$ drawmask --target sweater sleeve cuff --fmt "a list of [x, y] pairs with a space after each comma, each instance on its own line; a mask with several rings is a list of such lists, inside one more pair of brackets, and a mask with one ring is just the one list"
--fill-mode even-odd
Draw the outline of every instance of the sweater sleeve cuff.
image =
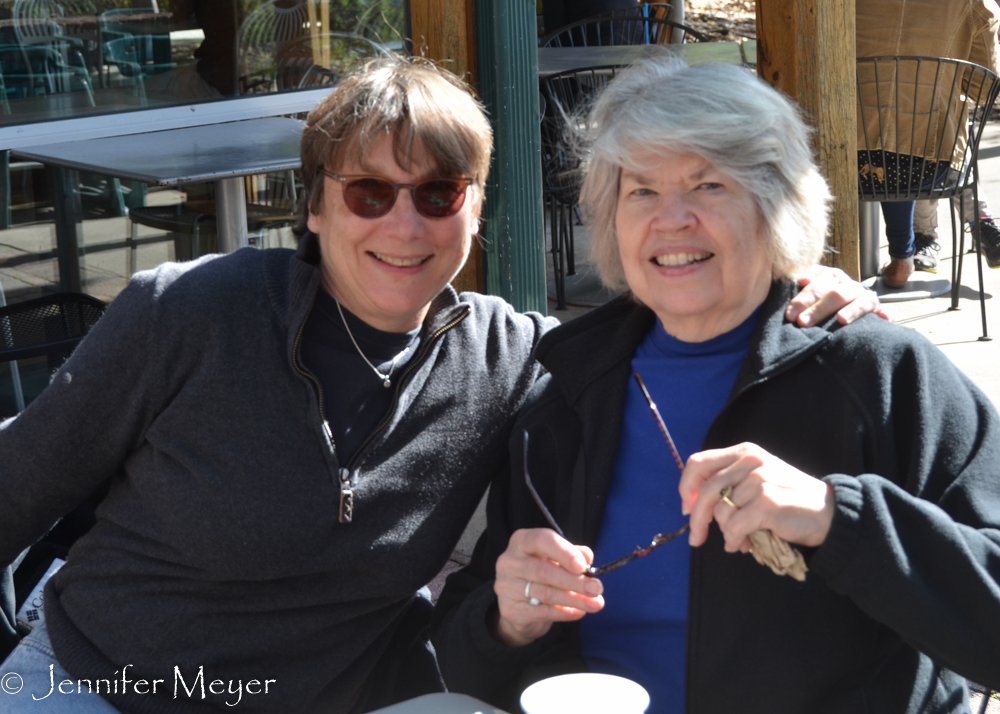
[[823, 480], [833, 487], [835, 506], [834, 515], [829, 532], [823, 544], [817, 548], [807, 562], [810, 569], [828, 580], [836, 578], [843, 570], [856, 552], [861, 536], [862, 518], [864, 507], [864, 496], [861, 482], [857, 478], [839, 474], [826, 476]]
[[540, 653], [553, 636], [553, 631], [529, 644], [518, 647], [511, 647], [495, 639], [490, 631], [490, 621], [495, 615], [497, 604], [496, 596], [492, 588], [492, 583], [488, 583], [478, 589], [471, 597], [469, 622], [471, 639], [475, 644], [476, 653], [481, 657], [483, 662], [491, 666], [518, 671]]

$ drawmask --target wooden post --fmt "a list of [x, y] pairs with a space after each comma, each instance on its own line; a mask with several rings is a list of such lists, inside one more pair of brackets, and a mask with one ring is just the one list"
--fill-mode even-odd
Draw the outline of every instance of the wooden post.
[[814, 145], [819, 166], [835, 197], [831, 221], [831, 244], [835, 251], [826, 262], [842, 269], [856, 280], [860, 276], [858, 234], [856, 107], [855, 72], [855, 0], [756, 0], [758, 75], [796, 101], [816, 131]]
[[[430, 59], [464, 79], [474, 88], [477, 84], [475, 37], [475, 18], [473, 0], [410, 0], [410, 16], [414, 54]], [[473, 241], [470, 256], [465, 266], [453, 282], [455, 290], [485, 292], [485, 281], [481, 248], [478, 241]]]

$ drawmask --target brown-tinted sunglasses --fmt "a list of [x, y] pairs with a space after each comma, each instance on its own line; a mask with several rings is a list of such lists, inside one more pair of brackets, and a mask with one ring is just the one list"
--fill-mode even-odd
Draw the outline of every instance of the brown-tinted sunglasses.
[[445, 218], [455, 215], [463, 208], [468, 187], [473, 183], [473, 178], [431, 178], [415, 184], [395, 183], [377, 176], [363, 175], [340, 175], [320, 168], [321, 173], [343, 184], [343, 196], [345, 204], [353, 214], [366, 218], [377, 218], [387, 214], [395, 204], [399, 189], [404, 188], [410, 189], [414, 205], [418, 213], [428, 218]]

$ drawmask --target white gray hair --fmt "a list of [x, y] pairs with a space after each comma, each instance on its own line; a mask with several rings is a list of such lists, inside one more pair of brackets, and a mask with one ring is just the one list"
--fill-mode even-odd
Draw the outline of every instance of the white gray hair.
[[637, 149], [674, 151], [699, 155], [739, 183], [752, 194], [763, 219], [764, 239], [771, 258], [773, 278], [789, 277], [818, 262], [825, 248], [831, 193], [813, 160], [808, 129], [794, 103], [740, 67], [717, 63], [690, 66], [673, 57], [640, 62], [615, 78], [595, 102], [587, 123], [589, 135], [585, 140], [589, 166], [581, 190], [581, 205], [593, 229], [591, 252], [600, 277], [607, 286], [620, 290], [627, 287], [619, 253], [615, 222], [621, 169], [644, 170], [632, 157]]

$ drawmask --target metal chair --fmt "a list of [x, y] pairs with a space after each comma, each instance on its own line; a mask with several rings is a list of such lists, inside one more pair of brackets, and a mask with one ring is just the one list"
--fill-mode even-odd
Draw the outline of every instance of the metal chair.
[[82, 47], [82, 39], [65, 35], [64, 28], [55, 19], [96, 15], [96, 8], [90, 0], [15, 0], [13, 10], [14, 29], [19, 43], [23, 45], [61, 41], [70, 41]]
[[[137, 269], [138, 226], [142, 225], [166, 232], [190, 236], [190, 243], [176, 243], [175, 259], [180, 261], [193, 259], [218, 250], [216, 229], [215, 204], [213, 200], [194, 200], [183, 203], [168, 205], [134, 207], [129, 212], [129, 234], [126, 238], [127, 273], [131, 276]], [[247, 233], [254, 237], [250, 244], [262, 248], [267, 247], [265, 239], [267, 230], [294, 224], [301, 216], [296, 188], [294, 171], [245, 177], [247, 198]]]
[[541, 140], [543, 196], [549, 210], [552, 260], [556, 291], [557, 309], [566, 309], [565, 276], [576, 274], [573, 227], [574, 209], [579, 199], [581, 159], [573, 149], [573, 137], [578, 130], [578, 118], [582, 111], [614, 77], [621, 67], [612, 65], [577, 69], [549, 75], [540, 79], [540, 89], [545, 108], [541, 121]]
[[369, 38], [349, 33], [330, 32], [306, 34], [287, 43], [278, 50], [274, 79], [277, 90], [283, 90], [334, 85], [352, 67], [374, 57], [382, 57], [391, 62], [388, 50]]
[[[858, 58], [857, 63], [857, 105], [859, 129], [859, 201], [886, 202], [958, 198], [963, 218], [965, 195], [969, 189], [978, 205], [978, 149], [984, 126], [1000, 90], [1000, 81], [992, 71], [970, 62], [943, 58], [893, 57]], [[964, 250], [964, 232], [957, 229], [954, 207], [949, 200], [953, 243], [951, 310], [957, 310]], [[983, 328], [982, 341], [990, 340], [987, 330], [981, 247], [976, 239], [979, 292]], [[979, 235], [978, 210], [972, 226], [974, 237]]]
[[[99, 47], [101, 51], [98, 65], [102, 72], [102, 82], [109, 87], [112, 69], [117, 67], [122, 76], [134, 78], [136, 69], [142, 70], [143, 77], [173, 69], [177, 65], [172, 59], [169, 19], [150, 17], [155, 12], [148, 8], [124, 8], [104, 11], [98, 18]], [[107, 46], [109, 42], [131, 38], [132, 45], [124, 44], [116, 46], [115, 57], [107, 57]]]
[[656, 17], [630, 17], [622, 13], [637, 12], [630, 9], [626, 11], [618, 11], [581, 20], [559, 28], [548, 34], [539, 41], [539, 47], [574, 47], [597, 46], [639, 45], [678, 43], [675, 33], [682, 33], [682, 40], [686, 42], [705, 42], [706, 38], [692, 28], [673, 21]]
[[6, 305], [0, 288], [0, 362], [10, 362], [16, 403], [18, 412], [23, 411], [25, 406], [22, 386], [16, 360], [42, 356], [47, 356], [50, 371], [56, 370], [103, 314], [106, 308], [105, 303], [91, 296], [75, 293], [58, 293], [10, 305]]
[[89, 76], [81, 56], [78, 64], [66, 64], [62, 54], [50, 45], [9, 45], [0, 45], [0, 72], [3, 76], [5, 114], [10, 112], [8, 99], [49, 95], [77, 91], [77, 85], [85, 91], [90, 106], [96, 106]]
[[302, 0], [288, 7], [282, 7], [276, 4], [276, 0], [269, 0], [249, 15], [239, 27], [237, 41], [237, 55], [240, 93], [245, 94], [262, 92], [267, 93], [274, 91], [275, 55], [281, 46], [300, 37], [308, 32], [311, 15], [315, 14], [315, 9], [308, 6], [313, 0]]
[[[676, 7], [669, 3], [640, 3], [633, 7], [618, 9], [605, 13], [601, 13], [600, 17], [604, 17], [620, 19], [655, 19], [668, 20], [675, 23], [684, 24], [683, 17], [683, 1]], [[677, 43], [684, 42], [684, 33], [679, 32], [669, 40]]]
[[[170, 60], [170, 40], [169, 35], [158, 36], [154, 35], [130, 35], [105, 42], [103, 46], [104, 62], [109, 66], [117, 67], [121, 76], [132, 81], [135, 92], [144, 107], [147, 103], [144, 78], [176, 68], [176, 63]], [[161, 61], [165, 57], [167, 61]]]

